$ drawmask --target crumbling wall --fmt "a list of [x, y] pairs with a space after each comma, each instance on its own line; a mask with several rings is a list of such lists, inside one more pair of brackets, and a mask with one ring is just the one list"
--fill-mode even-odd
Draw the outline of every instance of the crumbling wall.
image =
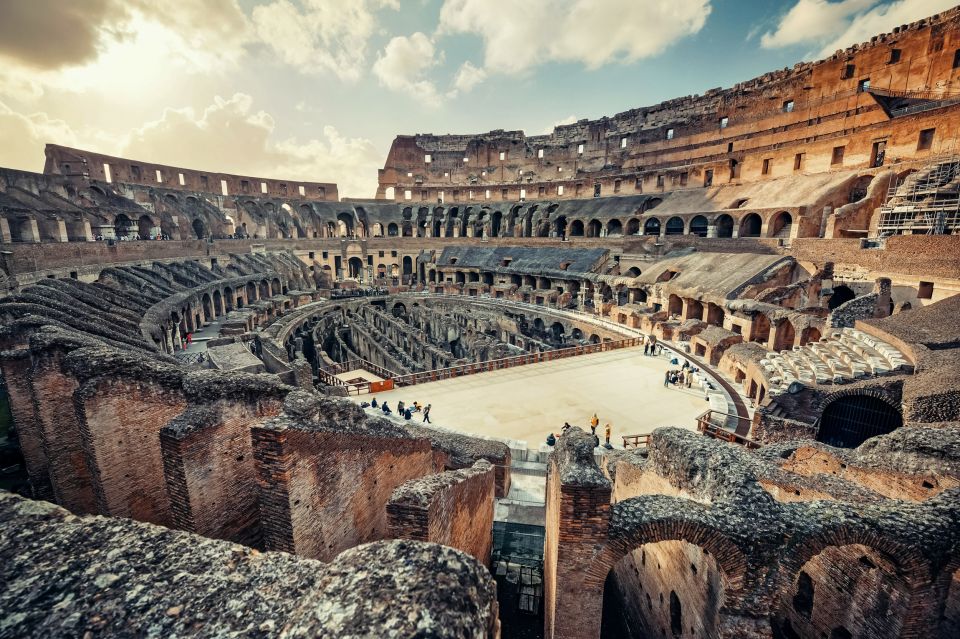
[[[495, 583], [486, 568], [465, 553], [441, 545], [405, 540], [381, 541], [344, 552], [327, 564], [283, 553], [262, 553], [234, 544], [121, 518], [75, 517], [56, 505], [28, 500], [0, 491], [0, 592], [4, 637], [94, 636], [121, 637], [147, 633], [168, 637], [274, 636], [347, 638], [384, 636], [495, 639], [499, 634]], [[436, 579], [437, 567], [442, 567], [445, 579]]]
[[252, 429], [254, 454], [260, 488], [265, 547], [269, 550], [281, 550], [327, 561], [343, 550], [367, 542], [387, 538], [389, 532], [386, 507], [394, 489], [404, 482], [433, 473], [433, 461], [429, 440], [412, 437], [403, 429], [381, 418], [367, 418], [359, 407], [349, 402], [297, 391], [288, 398], [283, 415]]
[[394, 491], [386, 507], [389, 523], [389, 535], [393, 537], [435, 542], [463, 550], [485, 565], [489, 565], [492, 545], [494, 494], [494, 468], [488, 461], [480, 460], [468, 469], [450, 471], [405, 482]]

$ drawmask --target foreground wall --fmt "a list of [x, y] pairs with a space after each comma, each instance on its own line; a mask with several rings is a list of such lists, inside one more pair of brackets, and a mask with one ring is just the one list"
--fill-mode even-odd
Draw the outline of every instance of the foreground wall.
[[[93, 517], [78, 518], [49, 503], [28, 501], [0, 490], [0, 607], [4, 612], [2, 634], [13, 637], [70, 636], [125, 637], [136, 631], [164, 636], [220, 637], [225, 636], [291, 636], [304, 637], [411, 636], [495, 638], [499, 636], [495, 583], [486, 569], [465, 553], [439, 545], [408, 541], [393, 541], [371, 544], [342, 553], [327, 564], [282, 553], [259, 553], [246, 547], [124, 519]], [[439, 565], [450, 578], [438, 581], [434, 573]]]

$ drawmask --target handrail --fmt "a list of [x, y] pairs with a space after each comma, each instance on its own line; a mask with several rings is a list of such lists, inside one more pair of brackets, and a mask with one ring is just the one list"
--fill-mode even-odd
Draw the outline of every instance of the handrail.
[[393, 378], [394, 384], [398, 386], [405, 386], [453, 378], [478, 373], [555, 360], [575, 356], [615, 350], [637, 346], [643, 343], [643, 337], [634, 337], [616, 341], [611, 341], [527, 354], [503, 358], [408, 374]]
[[652, 434], [650, 433], [642, 433], [644, 434], [624, 435], [622, 436], [624, 449], [647, 447], [650, 445]]
[[718, 411], [709, 410], [697, 417], [698, 431], [706, 436], [723, 441], [740, 444], [748, 449], [756, 449], [762, 447], [759, 443], [734, 431], [730, 431], [715, 423], [711, 419], [712, 414], [716, 413], [720, 415], [736, 417], [739, 420], [743, 418]]

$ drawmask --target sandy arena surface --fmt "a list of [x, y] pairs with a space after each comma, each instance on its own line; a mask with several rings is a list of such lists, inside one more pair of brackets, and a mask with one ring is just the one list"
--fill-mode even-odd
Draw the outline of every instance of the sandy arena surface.
[[[598, 432], [602, 440], [604, 424], [611, 423], [613, 446], [622, 447], [622, 435], [648, 433], [661, 425], [696, 429], [695, 418], [710, 407], [700, 388], [682, 389], [663, 387], [664, 371], [679, 366], [669, 365], [669, 356], [645, 357], [641, 347], [575, 357], [412, 386], [376, 394], [378, 402], [387, 401], [393, 410], [398, 400], [432, 405], [431, 420], [434, 424], [463, 432], [525, 440], [529, 448], [537, 448], [551, 430], [559, 433], [565, 421], [586, 428], [593, 413], [597, 413], [600, 420]], [[355, 401], [370, 401], [370, 395], [360, 395]], [[413, 420], [421, 421], [420, 415], [414, 413]]]

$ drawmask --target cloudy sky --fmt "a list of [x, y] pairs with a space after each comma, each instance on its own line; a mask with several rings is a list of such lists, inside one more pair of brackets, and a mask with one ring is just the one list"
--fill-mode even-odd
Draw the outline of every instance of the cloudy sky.
[[0, 0], [0, 166], [41, 171], [46, 141], [161, 163], [270, 177], [339, 182], [342, 196], [373, 197], [377, 172], [396, 133], [475, 133], [500, 128], [543, 134], [559, 123], [597, 117], [737, 82], [803, 59], [815, 59], [899, 25], [952, 7], [953, 0], [409, 0]]

